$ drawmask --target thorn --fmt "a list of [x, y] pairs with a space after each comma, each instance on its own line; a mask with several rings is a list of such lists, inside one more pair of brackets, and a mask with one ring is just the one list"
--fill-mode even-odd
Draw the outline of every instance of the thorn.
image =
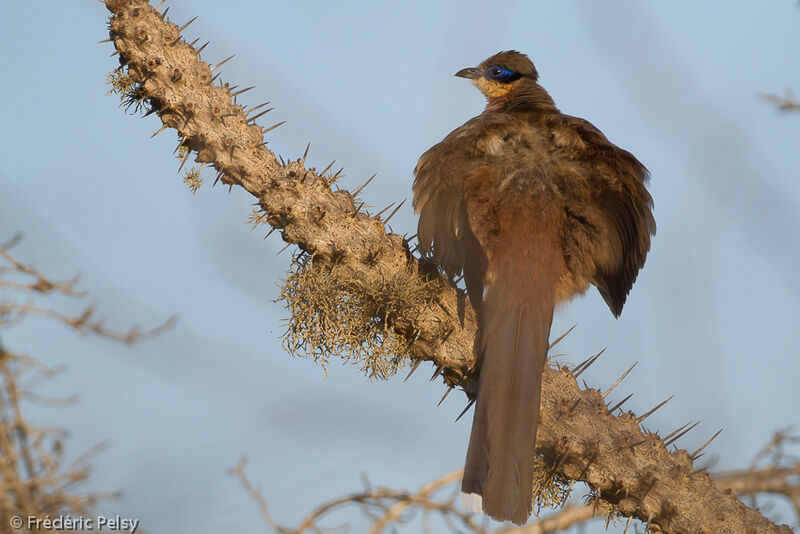
[[377, 214], [374, 217], [380, 220], [380, 216], [395, 204], [395, 202], [391, 202], [387, 207], [382, 210]]
[[262, 135], [286, 123], [286, 121], [282, 121], [266, 129], [262, 129]]
[[279, 255], [291, 245], [293, 243], [287, 243], [276, 255], [276, 256]]
[[633, 520], [633, 516], [630, 516], [627, 521], [624, 529], [622, 534], [626, 534], [629, 527]]
[[590, 356], [572, 369], [572, 373], [579, 372], [582, 368], [592, 357]]
[[376, 175], [377, 174], [373, 174], [368, 180], [352, 193], [352, 196], [355, 197], [372, 181]]
[[97, 44], [102, 44], [108, 42], [112, 42], [112, 39], [110, 38], [105, 39], [97, 42], [99, 43]]
[[[187, 22], [182, 26], [178, 28], [178, 33], [180, 33], [185, 29], [199, 17], [196, 16]], [[180, 37], [175, 41], [176, 43], [179, 39], [180, 41]]]
[[205, 48], [210, 42], [211, 41], [208, 41], [195, 51], [198, 56]]
[[183, 137], [178, 144], [174, 150], [172, 154], [173, 155], [175, 155], [181, 147], [186, 141], [186, 137]]
[[567, 490], [564, 494], [564, 496], [560, 504], [561, 507], [564, 507], [570, 494], [572, 493], [573, 488], [576, 481], [574, 479], [570, 481], [570, 484]]
[[406, 377], [403, 382], [405, 383], [410, 377], [417, 369], [422, 362], [424, 360], [418, 359], [413, 365], [410, 371]]
[[280, 155], [277, 156], [280, 158], [281, 166], [284, 166], [285, 168], [286, 164], [285, 161], [284, 161], [282, 156]]
[[562, 454], [562, 455], [561, 459], [554, 469], [553, 472], [554, 474], [558, 472], [563, 466], [570, 452], [566, 451]]
[[210, 80], [209, 84], [213, 85], [214, 81], [219, 77], [220, 73], [218, 73]]
[[329, 181], [329, 184], [333, 184], [334, 183], [339, 179], [340, 175], [343, 170], [343, 167], [342, 167], [333, 175]]
[[578, 478], [579, 480], [583, 480], [589, 468], [596, 459], [598, 455], [598, 451], [595, 451], [593, 455], [583, 469], [581, 473]]
[[571, 327], [560, 336], [548, 346], [548, 351], [550, 350], [557, 344], [567, 336], [570, 332], [576, 328], [577, 324], [575, 324]]
[[609, 413], [614, 413], [612, 412], [619, 408], [632, 397], [633, 393], [632, 393], [626, 397], [609, 410]]
[[334, 159], [324, 170], [319, 173], [319, 176], [323, 176], [332, 166], [335, 162], [336, 160]]
[[431, 381], [431, 382], [442, 372], [442, 368], [441, 367], [437, 365], [433, 374], [429, 381]]
[[272, 227], [269, 231], [265, 236], [263, 239], [267, 239], [277, 228], [276, 227]]
[[273, 110], [275, 108], [270, 108], [266, 110], [265, 110], [249, 119], [248, 120], [247, 122], [249, 123], [253, 122], [257, 119], [269, 112]]
[[628, 370], [623, 373], [620, 377], [606, 392], [602, 394], [601, 399], [605, 399], [608, 394], [621, 382], [638, 363], [638, 361], [636, 361]]
[[685, 427], [690, 424], [689, 423], [678, 429], [666, 437], [664, 439], [664, 443], [666, 447], [670, 445], [682, 437], [687, 433], [697, 426], [701, 422], [699, 421], [677, 434], [675, 434]]
[[212, 183], [212, 187], [214, 187], [222, 176], [224, 175], [224, 171], [220, 170], [221, 171], [218, 171], [213, 184]]
[[217, 64], [211, 68], [212, 73], [213, 71], [227, 62], [234, 57], [235, 57], [235, 53], [234, 55], [228, 57]]
[[649, 411], [636, 419], [636, 423], [639, 424], [661, 407], [672, 399], [675, 395], [672, 395]]
[[197, 39], [196, 39], [190, 43], [189, 44], [190, 47], [193, 48], [194, 48], [194, 46], [199, 39], [198, 37]]
[[157, 135], [163, 131], [167, 128], [167, 125], [162, 125], [162, 127], [153, 134], [152, 133], [151, 138], [155, 137]]
[[700, 453], [721, 433], [723, 429], [721, 429], [718, 431], [704, 444], [691, 455], [693, 461], [694, 461], [700, 457]]
[[162, 20], [165, 19], [166, 16], [170, 8], [168, 6], [162, 14], [161, 12], [161, 16]]
[[114, 52], [108, 57], [113, 57], [117, 55], [118, 53], [119, 55], [119, 51], [118, 50]]
[[254, 88], [255, 88], [255, 86], [251, 86], [244, 89], [231, 93], [231, 97], [237, 96]]
[[458, 421], [469, 409], [475, 403], [475, 399], [471, 399], [473, 400], [470, 400], [465, 408], [456, 419], [455, 422], [459, 422]]
[[587, 361], [582, 364], [578, 367], [582, 367], [575, 373], [574, 371], [573, 375], [576, 379], [587, 369], [605, 352], [606, 348], [604, 348], [594, 356]]
[[310, 143], [309, 141], [305, 150], [300, 163], [301, 166], [304, 166], [307, 155], [310, 148]]
[[451, 385], [444, 394], [442, 398], [440, 400], [437, 405], [437, 407], [439, 407], [445, 399], [454, 388]]
[[159, 4], [155, 9], [156, 13], [157, 12], [161, 9], [166, 1], [167, 0], [162, 0]]
[[158, 111], [154, 108], [149, 110], [143, 115], [143, 118], [148, 116], [152, 114], [157, 112]]
[[267, 101], [252, 108], [248, 110], [246, 114], [249, 114], [256, 110], [265, 106], [269, 104], [271, 102]]
[[190, 156], [191, 154], [191, 150], [187, 150], [186, 154], [183, 159], [180, 166], [179, 165], [178, 173], [180, 173], [182, 169], [182, 168]]
[[397, 212], [402, 206], [405, 203], [406, 199], [404, 199], [391, 213], [384, 221], [384, 224], [387, 224], [389, 221]]

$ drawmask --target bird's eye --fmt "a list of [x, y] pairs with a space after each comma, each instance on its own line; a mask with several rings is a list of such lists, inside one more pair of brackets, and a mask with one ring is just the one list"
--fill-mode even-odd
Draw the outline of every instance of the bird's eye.
[[501, 83], [508, 83], [517, 79], [521, 77], [520, 74], [505, 67], [496, 65], [490, 67], [485, 71], [488, 77]]

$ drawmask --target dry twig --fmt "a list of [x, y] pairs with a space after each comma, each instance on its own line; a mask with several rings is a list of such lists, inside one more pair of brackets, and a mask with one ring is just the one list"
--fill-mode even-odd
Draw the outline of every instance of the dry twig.
[[[43, 380], [57, 375], [63, 368], [51, 368], [25, 354], [12, 351], [0, 343], [0, 459], [0, 532], [8, 532], [8, 518], [15, 516], [56, 517], [60, 515], [87, 516], [98, 499], [116, 497], [114, 493], [76, 493], [75, 489], [88, 478], [90, 471], [89, 462], [106, 444], [96, 446], [68, 465], [63, 462], [65, 430], [31, 426], [24, 416], [23, 400], [52, 405], [68, 405], [75, 399], [50, 399], [37, 394], [33, 389]], [[76, 289], [77, 277], [64, 281], [55, 281], [32, 266], [23, 264], [8, 251], [22, 240], [20, 234], [0, 245], [0, 330], [11, 328], [29, 316], [36, 315], [54, 318], [80, 333], [92, 332], [97, 335], [131, 344], [160, 333], [171, 324], [171, 320], [154, 329], [142, 332], [135, 328], [127, 332], [117, 332], [104, 327], [101, 320], [94, 318], [93, 306], [88, 306], [80, 315], [72, 316], [36, 303], [36, 301], [57, 294], [79, 299], [87, 294]]]
[[773, 104], [781, 111], [796, 111], [800, 110], [800, 101], [797, 100], [791, 90], [787, 90], [784, 96], [767, 93], [759, 93], [758, 96], [764, 100]]
[[[266, 500], [262, 493], [251, 485], [244, 472], [244, 459], [230, 472], [238, 477], [244, 488], [257, 502], [267, 525], [281, 534], [299, 534], [327, 530], [322, 521], [327, 516], [347, 508], [360, 507], [370, 522], [368, 534], [377, 534], [416, 520], [431, 509], [462, 520], [462, 513], [455, 497], [458, 493], [462, 470], [455, 471], [431, 481], [414, 493], [402, 490], [364, 488], [363, 492], [334, 499], [318, 506], [293, 528], [282, 526], [269, 514]], [[800, 459], [789, 456], [784, 449], [787, 444], [800, 443], [800, 438], [791, 434], [789, 428], [777, 432], [762, 451], [758, 453], [749, 467], [741, 470], [711, 474], [715, 485], [724, 491], [731, 490], [738, 494], [752, 496], [754, 507], [756, 496], [783, 497], [789, 500], [796, 512], [795, 522], [800, 522]], [[476, 515], [470, 523], [463, 521], [450, 531], [464, 531], [477, 533], [530, 534], [552, 534], [595, 519], [611, 522], [618, 520], [613, 510], [604, 506], [599, 514], [596, 502], [593, 498], [588, 504], [568, 503], [559, 509], [522, 527], [499, 526], [493, 530], [475, 520], [480, 518]], [[448, 498], [437, 497], [449, 491]], [[766, 465], [758, 466], [766, 459]]]

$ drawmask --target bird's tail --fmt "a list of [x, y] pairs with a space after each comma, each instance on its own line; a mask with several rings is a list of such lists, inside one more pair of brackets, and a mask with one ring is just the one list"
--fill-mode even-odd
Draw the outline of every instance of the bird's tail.
[[483, 511], [498, 520], [524, 524], [530, 516], [532, 504], [533, 458], [540, 402], [540, 388], [554, 306], [554, 287], [556, 282], [540, 262], [532, 261], [521, 272], [512, 268], [490, 269], [490, 281], [482, 307], [481, 334], [482, 360], [477, 399], [462, 485], [462, 493], [482, 495]]

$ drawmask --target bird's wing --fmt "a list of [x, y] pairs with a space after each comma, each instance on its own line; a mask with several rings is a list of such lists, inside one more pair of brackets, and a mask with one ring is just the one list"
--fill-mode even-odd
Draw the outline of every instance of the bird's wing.
[[487, 264], [486, 254], [471, 228], [464, 198], [464, 188], [470, 177], [492, 161], [492, 152], [500, 149], [502, 145], [496, 133], [512, 123], [519, 122], [511, 116], [499, 114], [484, 114], [474, 118], [455, 130], [422, 155], [415, 169], [414, 194], [414, 209], [419, 213], [418, 238], [422, 252], [432, 252], [436, 262], [451, 276], [457, 276], [463, 272], [470, 299], [476, 307], [481, 301]]
[[625, 301], [650, 248], [650, 237], [655, 234], [656, 224], [652, 214], [653, 200], [645, 187], [649, 172], [632, 154], [614, 145], [592, 124], [582, 119], [560, 114], [548, 117], [546, 122], [550, 135], [551, 154], [564, 171], [559, 174], [570, 182], [563, 189], [567, 218], [564, 235], [564, 247], [567, 263], [593, 264], [591, 279], [616, 317], [620, 314]]

